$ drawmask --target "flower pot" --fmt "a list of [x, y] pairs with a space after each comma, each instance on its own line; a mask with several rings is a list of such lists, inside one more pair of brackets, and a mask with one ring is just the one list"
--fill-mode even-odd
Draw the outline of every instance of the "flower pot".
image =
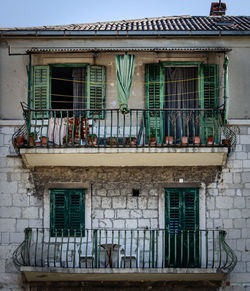
[[91, 145], [96, 146], [97, 142], [97, 137], [88, 137], [88, 144]]
[[109, 137], [111, 138], [107, 138], [107, 141], [108, 145], [116, 145], [117, 142], [115, 137]]
[[196, 145], [200, 145], [201, 141], [200, 143], [200, 137], [196, 136], [194, 138], [194, 144]]
[[43, 136], [42, 139], [42, 146], [47, 146], [47, 137]]
[[135, 137], [132, 137], [131, 140], [131, 145], [134, 146], [136, 145], [137, 141]]
[[156, 145], [156, 138], [154, 137], [150, 137], [149, 143], [151, 147], [152, 146]]
[[182, 145], [187, 145], [188, 143], [188, 137], [187, 136], [183, 136], [182, 139]]
[[29, 136], [29, 141], [28, 139], [29, 143], [29, 146], [33, 147], [35, 144], [35, 137], [33, 136]]
[[25, 140], [23, 136], [17, 136], [16, 141], [17, 146], [20, 147], [24, 145], [24, 142]]
[[166, 136], [165, 141], [166, 139], [166, 144], [171, 145], [173, 145], [174, 141], [173, 136]]
[[212, 137], [208, 137], [207, 140], [207, 145], [213, 145], [214, 143], [214, 138]]
[[41, 141], [36, 140], [38, 141], [35, 142], [36, 146], [41, 146]]

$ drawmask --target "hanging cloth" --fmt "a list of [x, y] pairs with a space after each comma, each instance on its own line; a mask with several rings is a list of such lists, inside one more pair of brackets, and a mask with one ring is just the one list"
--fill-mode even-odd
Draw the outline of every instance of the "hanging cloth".
[[117, 85], [117, 97], [119, 105], [120, 111], [124, 114], [128, 113], [129, 112], [128, 105], [128, 101], [130, 94], [131, 87], [133, 79], [134, 73], [135, 60], [135, 56], [133, 55], [117, 55], [116, 58], [116, 63]]

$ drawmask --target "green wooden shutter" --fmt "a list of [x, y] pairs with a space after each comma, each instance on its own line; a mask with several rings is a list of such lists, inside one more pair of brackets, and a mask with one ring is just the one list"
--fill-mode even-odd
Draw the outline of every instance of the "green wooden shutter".
[[166, 235], [166, 247], [167, 261], [165, 265], [175, 267], [193, 267], [199, 265], [199, 202], [198, 189], [184, 188], [173, 188], [171, 189], [166, 189], [165, 196], [165, 225], [167, 230]]
[[[49, 77], [49, 66], [34, 66], [33, 69], [33, 73], [32, 94], [32, 109], [50, 109], [50, 95], [49, 86], [50, 82]], [[49, 115], [48, 112], [36, 112], [38, 113], [33, 113], [33, 118], [48, 118]]]
[[70, 231], [70, 235], [73, 236], [76, 229], [76, 235], [79, 236], [80, 234], [80, 230], [84, 231], [85, 223], [85, 191], [81, 189], [52, 189], [51, 192], [51, 213], [50, 218], [51, 232], [54, 236], [57, 230], [57, 236], [62, 234], [61, 230], [64, 229], [63, 234], [67, 236], [68, 234], [68, 230]]
[[75, 235], [74, 234], [75, 229], [78, 236], [80, 234], [80, 230], [84, 228], [85, 211], [84, 204], [84, 195], [83, 190], [74, 190], [70, 191], [68, 196], [69, 202], [69, 210], [68, 208], [69, 216], [69, 223], [71, 231], [71, 235]]
[[[163, 69], [160, 64], [146, 64], [146, 85], [145, 89], [146, 97], [146, 109], [163, 109], [164, 103], [164, 82]], [[157, 139], [157, 143], [161, 143], [163, 136], [163, 114], [159, 112], [153, 112], [148, 111], [146, 115], [147, 123], [146, 122], [147, 128], [147, 136], [156, 135]]]
[[[201, 85], [202, 83], [201, 90], [201, 108], [206, 109], [216, 109], [218, 106], [219, 86], [218, 65], [212, 64], [202, 64], [201, 67]], [[212, 111], [210, 112], [206, 112], [202, 115], [201, 126], [201, 131], [202, 143], [207, 143], [207, 138], [211, 136], [214, 137], [215, 143], [218, 139], [218, 114]]]
[[93, 111], [89, 112], [88, 116], [91, 118], [103, 119], [105, 115], [104, 108], [105, 110], [105, 91], [106, 86], [105, 67], [103, 66], [88, 66], [87, 71], [87, 109], [104, 109], [101, 111]]
[[64, 190], [58, 190], [54, 189], [56, 190], [51, 190], [51, 223], [52, 235], [55, 235], [55, 232], [57, 232], [57, 235], [61, 235], [61, 230], [64, 229], [64, 230], [68, 228], [68, 224], [67, 219], [68, 221], [68, 216], [67, 209], [68, 209], [67, 205], [67, 201]]

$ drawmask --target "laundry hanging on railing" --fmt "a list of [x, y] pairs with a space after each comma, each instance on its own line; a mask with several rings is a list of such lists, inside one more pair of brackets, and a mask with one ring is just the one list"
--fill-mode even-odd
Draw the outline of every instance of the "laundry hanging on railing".
[[133, 55], [117, 55], [116, 58], [116, 63], [117, 85], [117, 97], [119, 105], [120, 111], [125, 114], [129, 112], [128, 105], [128, 101], [130, 94], [131, 87], [133, 79], [134, 73], [135, 60], [135, 56]]
[[63, 143], [63, 139], [66, 135], [66, 132], [67, 118], [50, 118], [49, 120], [48, 139], [49, 141], [54, 143], [57, 145], [62, 145]]

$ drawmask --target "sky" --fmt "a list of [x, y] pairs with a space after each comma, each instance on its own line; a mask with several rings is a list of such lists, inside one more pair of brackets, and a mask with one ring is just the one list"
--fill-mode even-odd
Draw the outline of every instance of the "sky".
[[[205, 16], [209, 15], [211, 2], [217, 0], [70, 0], [0, 0], [1, 9], [0, 12], [0, 27], [21, 27], [66, 24], [89, 23], [93, 22], [132, 19], [151, 17], [182, 15]], [[227, 5], [227, 15], [250, 15], [250, 0], [223, 0]]]

